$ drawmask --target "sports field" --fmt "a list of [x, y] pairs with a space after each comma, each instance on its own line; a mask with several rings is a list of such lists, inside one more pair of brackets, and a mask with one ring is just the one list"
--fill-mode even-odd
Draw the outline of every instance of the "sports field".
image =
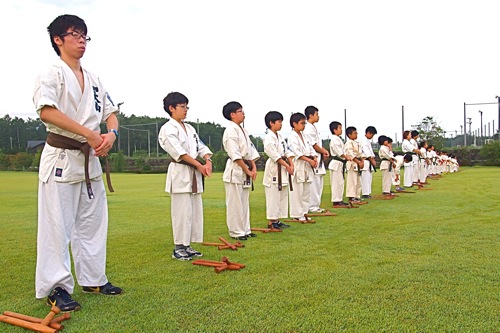
[[[83, 294], [79, 287], [73, 297], [82, 304], [82, 310], [74, 313], [63, 332], [394, 332], [500, 332], [500, 168], [464, 167], [459, 173], [445, 175], [438, 180], [429, 180], [432, 190], [400, 195], [393, 201], [373, 200], [358, 209], [338, 209], [337, 216], [316, 218], [317, 224], [293, 224], [281, 233], [261, 234], [244, 242], [247, 247], [233, 251], [198, 245], [194, 247], [204, 253], [204, 259], [219, 260], [223, 255], [247, 266], [239, 271], [227, 271], [217, 274], [211, 269], [173, 260], [169, 197], [164, 191], [165, 175], [112, 174], [115, 193], [109, 194], [108, 278], [126, 292], [116, 297]], [[0, 172], [0, 311], [13, 311], [44, 318], [49, 310], [44, 301], [34, 299], [34, 274], [36, 254], [37, 200], [37, 173]], [[229, 239], [225, 222], [224, 189], [220, 173], [206, 180], [205, 206], [205, 242], [217, 242], [220, 235]], [[251, 198], [251, 227], [265, 227], [265, 200], [261, 172]], [[323, 197], [324, 208], [330, 207], [330, 185], [326, 177]], [[0, 332], [26, 332], [22, 329], [0, 323]], [[381, 172], [374, 176], [373, 193], [380, 193]]]

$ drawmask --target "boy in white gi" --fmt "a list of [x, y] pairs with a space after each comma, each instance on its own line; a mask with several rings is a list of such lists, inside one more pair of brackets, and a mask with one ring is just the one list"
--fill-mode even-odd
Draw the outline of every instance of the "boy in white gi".
[[413, 144], [410, 142], [411, 136], [411, 132], [407, 130], [403, 132], [402, 151], [404, 153], [410, 153], [412, 156], [412, 161], [410, 162], [406, 162], [405, 160], [404, 167], [404, 187], [408, 188], [413, 186], [413, 170], [414, 166], [413, 161], [413, 155], [415, 155]]
[[346, 163], [351, 158], [344, 154], [344, 144], [341, 137], [342, 133], [342, 123], [334, 121], [329, 124], [331, 133], [333, 134], [330, 144], [330, 153], [332, 157], [328, 167], [330, 171], [331, 199], [333, 203], [333, 208], [350, 208], [349, 204], [343, 202], [344, 188], [345, 167]]
[[346, 163], [347, 175], [346, 195], [351, 203], [356, 204], [367, 204], [368, 202], [360, 200], [361, 190], [361, 178], [360, 171], [364, 166], [364, 161], [365, 157], [361, 150], [360, 144], [356, 141], [357, 137], [357, 129], [351, 126], [346, 129], [346, 132], [348, 139], [344, 147], [345, 155], [351, 159]]
[[426, 183], [426, 178], [427, 178], [429, 163], [430, 165], [429, 159], [427, 155], [427, 149], [428, 145], [426, 141], [421, 141], [419, 144], [419, 148], [420, 152], [419, 159], [420, 164], [419, 169], [419, 179], [421, 183]]
[[[80, 61], [90, 40], [85, 22], [79, 17], [72, 15], [63, 15], [56, 18], [48, 27], [51, 43], [60, 59], [41, 73], [36, 80], [33, 99], [37, 113], [46, 126], [49, 133], [41, 158], [39, 175], [37, 257], [35, 284], [37, 298], [48, 297], [47, 304], [58, 307], [64, 312], [79, 310], [81, 305], [70, 297], [74, 290], [74, 280], [71, 270], [70, 253], [68, 247], [70, 242], [77, 282], [83, 287], [84, 292], [116, 295], [122, 292], [121, 288], [111, 285], [105, 274], [108, 215], [106, 192], [102, 179], [102, 169], [98, 157], [107, 156], [118, 135], [118, 120], [116, 116], [118, 109], [113, 103], [98, 77], [82, 68]], [[100, 134], [100, 122], [106, 122], [108, 133]]]
[[230, 121], [223, 134], [223, 146], [229, 157], [223, 175], [226, 197], [226, 220], [230, 236], [235, 239], [241, 240], [245, 240], [250, 237], [256, 237], [257, 235], [251, 232], [250, 223], [249, 194], [257, 175], [255, 162], [260, 156], [251, 141], [248, 132], [241, 126], [245, 118], [245, 114], [241, 104], [233, 101], [226, 104], [223, 108], [223, 117]]
[[[161, 127], [158, 138], [159, 144], [170, 156], [172, 160], [168, 167], [165, 192], [170, 193], [171, 201], [171, 214], [174, 243], [175, 247], [171, 257], [178, 260], [189, 260], [193, 257], [201, 257], [202, 253], [193, 249], [190, 244], [194, 242], [201, 243], [203, 239], [203, 213], [202, 194], [204, 190], [202, 178], [211, 175], [212, 170], [211, 151], [200, 139], [193, 126], [184, 122], [187, 115], [189, 101], [186, 96], [178, 92], [171, 92], [163, 99], [164, 109], [172, 119]], [[204, 165], [197, 160], [198, 156], [206, 161]]]
[[372, 126], [368, 126], [365, 131], [365, 135], [361, 141], [361, 149], [362, 153], [366, 156], [366, 160], [363, 167], [361, 171], [362, 198], [371, 198], [372, 184], [373, 177], [371, 172], [375, 170], [376, 165], [375, 154], [373, 150], [371, 141], [373, 137], [377, 132], [376, 128]]
[[413, 160], [413, 175], [412, 179], [414, 184], [420, 184], [420, 164], [421, 153], [418, 144], [419, 133], [417, 130], [413, 130], [412, 132], [411, 130], [411, 139], [409, 140], [413, 147], [413, 152], [416, 153], [412, 156]]
[[304, 129], [306, 121], [304, 114], [298, 113], [293, 113], [290, 118], [290, 124], [293, 130], [288, 138], [288, 144], [294, 156], [294, 174], [292, 178], [293, 189], [290, 193], [290, 217], [296, 220], [303, 221], [307, 220], [305, 216], [309, 210], [310, 183], [314, 174], [314, 170], [318, 165], [317, 157], [312, 150], [312, 146], [308, 143], [302, 133]]
[[265, 119], [266, 126], [269, 130], [263, 141], [264, 151], [268, 157], [265, 166], [263, 181], [265, 187], [266, 205], [266, 213], [268, 221], [268, 228], [282, 229], [290, 227], [278, 220], [280, 218], [288, 218], [288, 182], [289, 176], [294, 174], [293, 154], [285, 141], [279, 132], [281, 130], [283, 118], [282, 114], [276, 111], [271, 111], [266, 114]]
[[329, 157], [329, 152], [322, 145], [322, 141], [320, 137], [319, 132], [314, 124], [319, 121], [318, 109], [313, 106], [307, 106], [304, 113], [307, 120], [303, 133], [305, 139], [312, 146], [313, 154], [317, 156], [318, 166], [314, 169], [314, 174], [311, 180], [309, 206], [308, 210], [312, 213], [322, 213], [326, 211], [320, 207], [324, 182], [323, 179], [326, 172], [324, 164], [324, 160]]
[[392, 172], [395, 167], [395, 159], [393, 154], [390, 148], [389, 138], [383, 135], [378, 137], [378, 142], [380, 146], [379, 153], [379, 157], [381, 160], [380, 169], [382, 173], [382, 191], [383, 195], [387, 195], [389, 196], [393, 195], [391, 192], [392, 176]]

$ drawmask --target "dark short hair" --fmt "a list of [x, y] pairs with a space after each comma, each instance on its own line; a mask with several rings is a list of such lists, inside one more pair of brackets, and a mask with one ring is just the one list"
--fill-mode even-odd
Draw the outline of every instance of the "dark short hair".
[[283, 116], [280, 112], [276, 111], [269, 111], [265, 116], [265, 123], [267, 128], [271, 128], [270, 122], [274, 123], [279, 120], [283, 121]]
[[358, 131], [357, 130], [355, 127], [351, 126], [349, 127], [347, 127], [346, 131], [346, 135], [348, 136], [352, 134], [354, 131]]
[[74, 15], [69, 15], [61, 15], [54, 19], [47, 28], [50, 38], [52, 46], [59, 57], [60, 55], [60, 51], [57, 45], [54, 41], [54, 37], [59, 36], [67, 32], [70, 28], [85, 35], [87, 34], [87, 27], [84, 20]]
[[334, 130], [338, 129], [339, 126], [343, 126], [342, 125], [341, 123], [337, 121], [334, 121], [330, 123], [329, 128], [331, 133], [334, 134]]
[[311, 115], [315, 115], [313, 114], [318, 111], [318, 110], [319, 109], [314, 106], [310, 105], [305, 108], [304, 115], [306, 116], [306, 120], [308, 120]]
[[411, 133], [412, 138], [419, 135], [419, 132], [416, 130], [412, 130]]
[[293, 123], [299, 123], [300, 120], [306, 119], [305, 115], [301, 113], [295, 113], [291, 115], [290, 120], [290, 125], [293, 129]]
[[378, 144], [382, 146], [386, 140], [387, 141], [388, 141], [388, 137], [384, 135], [382, 135], [378, 137]]
[[169, 106], [175, 107], [180, 104], [188, 104], [189, 102], [188, 98], [184, 95], [182, 93], [176, 92], [170, 92], [163, 100], [163, 107], [166, 112], [171, 116], [172, 115], [169, 109]]
[[412, 154], [410, 153], [406, 153], [404, 156], [404, 161], [409, 162], [413, 161], [412, 160]]
[[407, 130], [406, 129], [403, 133], [403, 140], [407, 138], [406, 137], [410, 134], [411, 134], [411, 132]]
[[231, 116], [230, 115], [231, 113], [235, 113], [237, 110], [242, 109], [242, 105], [238, 102], [234, 101], [232, 101], [224, 105], [222, 112], [223, 116], [228, 120], [231, 120]]
[[365, 131], [365, 134], [370, 133], [375, 134], [373, 135], [377, 134], [377, 131], [375, 127], [373, 126], [368, 126]]
[[387, 137], [387, 139], [388, 143], [392, 143], [393, 141], [394, 140], [390, 137]]

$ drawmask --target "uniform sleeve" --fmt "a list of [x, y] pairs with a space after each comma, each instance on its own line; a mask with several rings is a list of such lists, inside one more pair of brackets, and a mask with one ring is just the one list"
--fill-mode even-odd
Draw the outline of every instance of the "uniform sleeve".
[[198, 149], [198, 156], [202, 158], [204, 158], [204, 156], [208, 154], [208, 155], [212, 156], [213, 154], [211, 150], [206, 146], [204, 142], [202, 142], [197, 133], [196, 136], [199, 142]]
[[238, 133], [237, 133], [235, 128], [227, 128], [225, 134], [224, 132], [223, 141], [223, 146], [227, 153], [229, 158], [233, 161], [240, 159], [242, 159], [241, 152], [239, 148], [239, 138]]
[[179, 161], [180, 157], [181, 156], [188, 153], [181, 145], [181, 143], [179, 140], [179, 134], [175, 127], [170, 125], [167, 123], [161, 127], [158, 140], [160, 145], [175, 161]]
[[62, 74], [57, 70], [57, 66], [53, 65], [48, 69], [40, 73], [35, 82], [35, 87], [34, 91], [33, 100], [36, 110], [37, 114], [40, 115], [41, 109], [45, 106], [50, 106], [59, 109], [59, 105], [58, 102], [61, 96], [63, 84], [62, 79]]
[[301, 150], [300, 147], [300, 145], [298, 141], [299, 139], [297, 135], [293, 134], [288, 137], [288, 145], [289, 147], [296, 159], [298, 159], [302, 156], [304, 155]]
[[264, 145], [264, 151], [269, 158], [274, 162], [278, 161], [281, 157], [281, 155], [278, 150], [275, 144], [275, 143], [277, 139], [273, 139], [273, 138], [267, 135], [266, 136], [263, 143]]

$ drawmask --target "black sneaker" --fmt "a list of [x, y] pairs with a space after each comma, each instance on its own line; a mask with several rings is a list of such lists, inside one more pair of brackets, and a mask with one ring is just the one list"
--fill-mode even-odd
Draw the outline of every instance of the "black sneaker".
[[63, 312], [68, 312], [77, 311], [81, 309], [80, 304], [74, 300], [72, 298], [68, 292], [64, 289], [60, 287], [55, 287], [57, 288], [53, 289], [47, 299], [47, 304], [51, 306], [56, 306]]
[[190, 255], [187, 253], [185, 249], [179, 249], [177, 250], [173, 250], [172, 258], [182, 261], [187, 261], [192, 259]]
[[122, 289], [113, 285], [109, 282], [108, 281], [105, 285], [96, 287], [83, 287], [83, 292], [86, 293], [92, 293], [108, 295], [118, 295], [122, 293]]
[[362, 195], [362, 198], [367, 199], [369, 199], [373, 197], [370, 195]]
[[191, 247], [189, 246], [190, 247], [185, 248], [185, 252], [191, 257], [201, 257], [204, 255], [200, 252], [195, 250]]
[[250, 233], [245, 236], [248, 238], [257, 237], [257, 234], [253, 233]]
[[280, 222], [271, 222], [273, 223], [269, 226], [268, 227], [268, 228], [275, 229], [280, 229], [281, 231], [281, 227], [279, 223]]
[[233, 239], [238, 240], [247, 240], [247, 236], [235, 236], [237, 237], [232, 237]]
[[288, 228], [291, 227], [287, 224], [285, 224], [280, 221], [277, 222], [277, 223], [280, 228], [281, 229]]

